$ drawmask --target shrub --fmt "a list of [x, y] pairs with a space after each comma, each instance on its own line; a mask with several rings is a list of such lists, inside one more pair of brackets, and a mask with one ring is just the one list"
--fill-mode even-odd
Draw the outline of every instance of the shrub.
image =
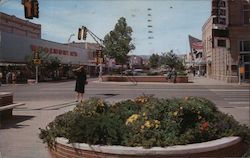
[[92, 98], [84, 102], [77, 105], [74, 110], [56, 117], [54, 121], [48, 124], [48, 125], [45, 129], [41, 129], [40, 136], [41, 139], [52, 147], [56, 137], [65, 137], [71, 142], [75, 142], [92, 144], [111, 145], [137, 146], [141, 146], [148, 148], [155, 146], [159, 146], [163, 147], [167, 146], [202, 142], [216, 139], [227, 136], [241, 136], [246, 143], [250, 144], [250, 131], [247, 126], [241, 125], [230, 116], [226, 114], [221, 113], [212, 102], [204, 98], [194, 97], [190, 97], [166, 99], [161, 99], [150, 96], [143, 95], [133, 100], [127, 100], [115, 103], [116, 104], [110, 104], [99, 98]]

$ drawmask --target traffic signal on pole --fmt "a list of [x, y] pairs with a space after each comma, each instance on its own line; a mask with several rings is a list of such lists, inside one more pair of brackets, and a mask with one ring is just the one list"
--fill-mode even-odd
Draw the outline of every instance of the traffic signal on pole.
[[32, 6], [33, 16], [34, 17], [38, 18], [39, 16], [39, 4], [37, 0], [33, 0], [32, 2]]
[[24, 5], [25, 18], [29, 19], [33, 19], [33, 17], [34, 17], [38, 18], [39, 16], [39, 5], [38, 0], [22, 0], [22, 4]]
[[34, 53], [34, 59], [40, 59], [39, 53], [40, 52], [36, 51]]
[[83, 27], [83, 40], [86, 40], [87, 36], [87, 31], [88, 31], [86, 27]]
[[104, 63], [103, 62], [103, 54], [101, 49], [97, 50], [96, 49], [95, 56], [95, 61], [97, 65], [100, 64]]
[[78, 33], [78, 40], [81, 40], [83, 33], [83, 32], [82, 28], [79, 28]]
[[24, 4], [24, 6], [25, 18], [29, 19], [33, 19], [33, 16], [32, 11], [33, 13], [32, 8], [32, 2], [29, 0], [25, 0], [23, 4]]

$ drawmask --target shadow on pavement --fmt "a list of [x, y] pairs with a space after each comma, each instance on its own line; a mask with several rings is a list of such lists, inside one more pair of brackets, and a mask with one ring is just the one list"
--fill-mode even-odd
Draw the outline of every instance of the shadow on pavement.
[[4, 129], [17, 128], [22, 128], [28, 126], [30, 125], [28, 125], [18, 124], [27, 120], [29, 120], [35, 117], [36, 116], [29, 116], [17, 115], [13, 115], [12, 117], [5, 120], [2, 120], [0, 123], [0, 129]]

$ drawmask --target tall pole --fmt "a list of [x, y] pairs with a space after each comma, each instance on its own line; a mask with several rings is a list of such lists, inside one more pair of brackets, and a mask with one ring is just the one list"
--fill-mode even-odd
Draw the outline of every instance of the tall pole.
[[38, 65], [35, 66], [36, 72], [36, 80], [35, 82], [37, 85], [38, 81]]
[[[69, 47], [71, 37], [75, 36], [75, 34], [70, 34], [69, 38], [68, 39], [68, 54], [69, 52], [68, 56], [70, 56], [70, 52]], [[66, 59], [68, 59], [67, 63], [69, 63], [69, 57]]]

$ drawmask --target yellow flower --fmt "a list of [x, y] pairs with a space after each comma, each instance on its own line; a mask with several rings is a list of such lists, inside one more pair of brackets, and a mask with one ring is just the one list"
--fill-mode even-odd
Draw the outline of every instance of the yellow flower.
[[177, 111], [172, 114], [175, 116], [179, 115], [178, 114], [178, 112]]
[[140, 115], [136, 114], [134, 114], [130, 116], [126, 121], [126, 125], [130, 124], [128, 123], [133, 123], [134, 122], [138, 119]]
[[146, 113], [144, 111], [143, 116], [146, 116]]
[[160, 121], [158, 120], [154, 120], [155, 125], [154, 123], [155, 128], [159, 128], [160, 124]]
[[143, 125], [141, 125], [141, 129], [144, 129], [145, 126]]
[[150, 122], [151, 121], [146, 121], [144, 125], [148, 128], [150, 128], [151, 127]]

